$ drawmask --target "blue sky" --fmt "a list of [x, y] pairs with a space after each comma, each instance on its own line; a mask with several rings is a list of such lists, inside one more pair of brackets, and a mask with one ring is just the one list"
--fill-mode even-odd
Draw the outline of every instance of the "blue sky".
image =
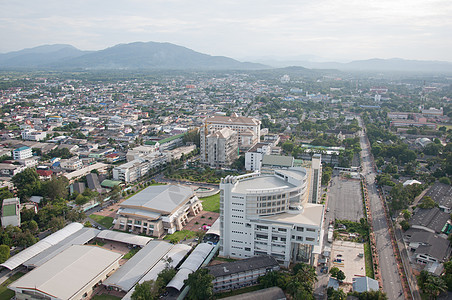
[[111, 0], [13, 0], [0, 0], [0, 53], [46, 44], [67, 43], [83, 50], [98, 50], [118, 44], [139, 41], [170, 42], [212, 55], [223, 55], [239, 59], [264, 57], [289, 58], [311, 55], [327, 60], [352, 60], [356, 59], [401, 57], [406, 59], [443, 60], [452, 61], [452, 0], [413, 0], [409, 1], [391, 0], [281, 0], [277, 1], [261, 0], [200, 0], [185, 1], [179, 0], [129, 0], [125, 1]]

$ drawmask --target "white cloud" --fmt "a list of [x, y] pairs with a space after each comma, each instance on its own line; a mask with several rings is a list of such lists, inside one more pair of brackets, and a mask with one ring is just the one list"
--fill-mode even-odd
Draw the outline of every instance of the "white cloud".
[[130, 1], [108, 0], [93, 1], [87, 0], [70, 1], [48, 0], [34, 1], [17, 0], [1, 2], [0, 7], [0, 51], [4, 52], [42, 44], [68, 43], [83, 49], [100, 49], [119, 43], [138, 41], [166, 41], [182, 45], [205, 53], [235, 57], [284, 56], [311, 54], [329, 58], [354, 59], [377, 57], [401, 57], [415, 59], [425, 59], [452, 60], [452, 1], [446, 0], [391, 0], [347, 0], [343, 1], [331, 0], [287, 0], [283, 1], [263, 0], [196, 1], [174, 0], [134, 0]]

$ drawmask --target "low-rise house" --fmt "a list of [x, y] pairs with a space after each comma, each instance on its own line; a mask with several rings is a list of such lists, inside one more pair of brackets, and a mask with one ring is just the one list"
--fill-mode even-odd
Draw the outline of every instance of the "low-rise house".
[[422, 264], [426, 264], [430, 262], [438, 262], [442, 263], [448, 260], [451, 252], [450, 242], [446, 238], [442, 237], [430, 232], [419, 231], [414, 233], [409, 240], [408, 249], [413, 252], [417, 262]]
[[363, 277], [357, 277], [353, 278], [353, 291], [360, 293], [374, 291], [378, 291], [379, 289], [379, 285], [378, 281], [369, 277], [365, 276]]
[[436, 207], [435, 208], [427, 209], [417, 208], [414, 212], [412, 217], [409, 222], [409, 223], [412, 228], [430, 232], [433, 233], [441, 234], [443, 231], [450, 218], [450, 214], [442, 211]]
[[215, 293], [224, 291], [237, 289], [256, 284], [258, 283], [258, 278], [271, 271], [276, 271], [280, 269], [278, 262], [271, 256], [267, 255], [263, 255], [236, 261], [206, 267], [210, 274], [214, 276], [213, 285], [213, 290]]

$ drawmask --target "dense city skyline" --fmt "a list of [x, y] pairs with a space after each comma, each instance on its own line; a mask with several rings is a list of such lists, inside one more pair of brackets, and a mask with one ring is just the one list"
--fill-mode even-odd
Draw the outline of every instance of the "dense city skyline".
[[248, 60], [263, 58], [291, 59], [332, 60], [349, 61], [359, 59], [400, 57], [407, 59], [452, 61], [452, 38], [450, 40], [452, 4], [442, 0], [433, 2], [417, 1], [373, 1], [359, 2], [355, 1], [339, 2], [328, 0], [318, 2], [298, 1], [286, 1], [282, 3], [248, 1], [244, 2], [231, 1], [212, 4], [206, 1], [191, 2], [169, 1], [133, 1], [123, 2], [99, 1], [94, 4], [88, 1], [62, 2], [48, 0], [37, 3], [20, 1], [2, 3], [0, 18], [1, 53], [23, 49], [45, 44], [66, 43], [83, 50], [98, 50], [118, 44], [139, 41], [151, 41], [175, 43], [204, 53]]

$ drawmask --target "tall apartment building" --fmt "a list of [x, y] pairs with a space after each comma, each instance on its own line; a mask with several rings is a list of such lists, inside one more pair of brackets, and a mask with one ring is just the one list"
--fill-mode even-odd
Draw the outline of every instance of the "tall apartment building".
[[321, 189], [322, 168], [321, 159], [321, 154], [315, 154], [312, 156], [311, 173], [311, 196], [310, 198], [312, 203], [318, 203], [320, 199]]
[[246, 151], [258, 142], [259, 142], [261, 133], [260, 130], [261, 121], [253, 118], [239, 116], [235, 113], [230, 116], [215, 115], [204, 119], [204, 125], [201, 129], [200, 134], [201, 162], [207, 163], [207, 148], [206, 141], [208, 135], [224, 128], [228, 128], [237, 132], [238, 144], [240, 151]]
[[206, 138], [206, 159], [205, 163], [214, 168], [220, 168], [228, 166], [232, 164], [238, 155], [238, 136], [236, 132], [228, 128], [224, 128], [210, 134]]
[[247, 258], [259, 255], [271, 255], [282, 265], [287, 266], [292, 262], [304, 261], [311, 264], [315, 246], [318, 254], [322, 242], [320, 238], [321, 234], [324, 209], [323, 205], [308, 203], [310, 181], [306, 169], [299, 167], [275, 170], [273, 174], [263, 175], [258, 172], [239, 176], [228, 176], [222, 179], [220, 185], [220, 255], [228, 257], [241, 258]]

